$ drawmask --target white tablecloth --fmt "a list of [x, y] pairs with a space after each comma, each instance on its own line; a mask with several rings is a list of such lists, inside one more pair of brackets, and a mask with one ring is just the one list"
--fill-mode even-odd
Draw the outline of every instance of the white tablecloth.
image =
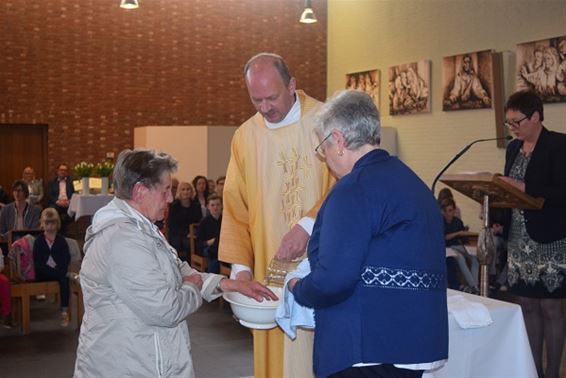
[[449, 360], [444, 367], [436, 371], [424, 374], [423, 377], [430, 378], [465, 378], [469, 377], [496, 378], [518, 378], [537, 377], [536, 370], [531, 352], [520, 306], [513, 304], [451, 290], [448, 290], [448, 296], [455, 295], [463, 295], [467, 300], [484, 304], [489, 310], [493, 323], [487, 327], [470, 329], [463, 329], [458, 326], [452, 314], [449, 314]]
[[113, 195], [82, 195], [76, 193], [72, 195], [68, 211], [69, 216], [74, 217], [77, 219], [83, 216], [89, 216], [93, 215], [96, 211], [110, 202], [114, 197]]

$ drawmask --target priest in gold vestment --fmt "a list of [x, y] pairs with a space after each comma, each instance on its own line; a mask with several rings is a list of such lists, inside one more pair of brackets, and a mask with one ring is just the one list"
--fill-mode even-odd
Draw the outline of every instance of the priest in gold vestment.
[[[219, 251], [219, 260], [232, 264], [232, 278], [264, 280], [268, 264], [275, 255], [285, 258], [293, 258], [303, 255], [321, 199], [325, 196], [334, 181], [325, 164], [317, 159], [314, 150], [319, 141], [314, 131], [314, 115], [322, 104], [296, 88], [296, 84], [282, 58], [276, 54], [261, 53], [250, 59], [244, 69], [244, 77], [252, 103], [258, 112], [238, 128], [232, 140], [231, 155], [226, 178], [223, 197], [224, 209]], [[294, 342], [285, 336], [279, 328], [269, 330], [254, 330], [254, 374], [256, 378], [305, 377], [313, 376], [312, 363], [313, 332], [300, 329]]]

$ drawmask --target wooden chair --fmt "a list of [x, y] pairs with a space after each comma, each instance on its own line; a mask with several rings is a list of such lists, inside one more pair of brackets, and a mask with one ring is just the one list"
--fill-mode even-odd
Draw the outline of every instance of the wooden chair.
[[189, 235], [190, 257], [190, 263], [191, 267], [201, 272], [206, 272], [207, 266], [207, 261], [205, 257], [197, 253], [198, 249], [197, 248], [197, 242], [196, 244], [198, 224], [194, 223], [189, 226]]
[[[16, 253], [15, 258], [9, 260], [10, 269], [11, 291], [11, 297], [14, 304], [12, 314], [14, 318], [18, 319], [22, 333], [26, 336], [30, 331], [30, 301], [31, 297], [42, 294], [49, 295], [55, 295], [59, 304], [59, 285], [57, 281], [35, 282], [25, 282], [21, 274], [20, 255]], [[82, 259], [81, 251], [76, 240], [66, 238], [71, 256], [71, 262], [69, 268], [69, 272], [78, 273]], [[84, 310], [80, 285], [76, 279], [71, 279], [70, 283], [71, 299], [74, 293], [77, 298], [76, 302], [77, 310], [77, 326], [80, 326]], [[71, 310], [68, 314], [71, 315]]]

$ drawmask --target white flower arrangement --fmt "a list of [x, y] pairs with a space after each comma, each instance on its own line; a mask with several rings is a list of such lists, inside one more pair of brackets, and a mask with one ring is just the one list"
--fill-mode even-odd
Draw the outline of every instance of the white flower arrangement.
[[74, 172], [76, 177], [80, 177], [81, 178], [86, 177], [90, 177], [92, 174], [94, 169], [94, 165], [92, 163], [88, 163], [83, 161], [74, 166]]

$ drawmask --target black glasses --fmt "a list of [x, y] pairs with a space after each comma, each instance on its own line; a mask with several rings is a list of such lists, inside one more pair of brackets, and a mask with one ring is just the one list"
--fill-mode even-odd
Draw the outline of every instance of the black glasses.
[[510, 129], [515, 129], [519, 128], [521, 122], [529, 118], [529, 116], [526, 116], [516, 121], [515, 120], [505, 121], [505, 126]]
[[323, 144], [332, 134], [333, 133], [329, 133], [315, 148], [314, 150], [315, 152], [319, 157], [324, 159], [325, 157], [325, 155], [321, 148]]

